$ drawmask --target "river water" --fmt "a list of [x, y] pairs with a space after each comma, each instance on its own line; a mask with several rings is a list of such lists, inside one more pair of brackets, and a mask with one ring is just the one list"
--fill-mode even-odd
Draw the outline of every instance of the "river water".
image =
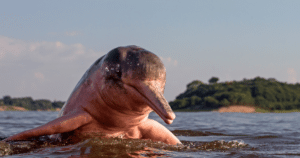
[[[290, 158], [295, 157], [300, 157], [300, 113], [252, 113], [248, 114], [242, 113], [195, 112], [176, 112], [176, 118], [172, 125], [166, 125], [153, 111], [148, 118], [156, 120], [165, 126], [177, 136], [185, 146], [171, 146], [160, 143], [142, 140], [102, 139], [97, 138], [84, 141], [77, 144], [58, 144], [44, 143], [40, 141], [31, 142], [27, 141], [23, 141], [9, 144], [0, 144], [0, 156], [9, 157], [73, 157], [181, 157], [231, 157], [260, 157], [286, 157]], [[0, 113], [0, 140], [13, 134], [42, 125], [56, 118], [58, 112], [31, 112], [5, 111]]]

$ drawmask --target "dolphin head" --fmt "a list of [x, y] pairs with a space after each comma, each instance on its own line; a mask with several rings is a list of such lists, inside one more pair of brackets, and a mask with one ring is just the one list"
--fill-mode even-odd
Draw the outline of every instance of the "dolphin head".
[[163, 119], [166, 124], [171, 124], [175, 118], [175, 115], [170, 106], [163, 95], [166, 81], [166, 70], [160, 58], [154, 54], [142, 48], [135, 46], [128, 46], [126, 47], [119, 47], [112, 50], [102, 59], [103, 61], [101, 68], [104, 78], [104, 84], [107, 88], [102, 89], [102, 93], [111, 93], [105, 97], [111, 97], [105, 102], [120, 112], [130, 110], [138, 114], [149, 114], [153, 110]]

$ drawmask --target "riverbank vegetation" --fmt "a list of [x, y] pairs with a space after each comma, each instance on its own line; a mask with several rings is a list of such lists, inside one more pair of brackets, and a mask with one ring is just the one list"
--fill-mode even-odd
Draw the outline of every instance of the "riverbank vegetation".
[[276, 112], [285, 111], [296, 112], [300, 110], [300, 83], [291, 84], [280, 82], [273, 78], [267, 79], [259, 77], [252, 79], [245, 79], [241, 81], [237, 81], [225, 82], [217, 83], [218, 79], [217, 77], [212, 77], [207, 85], [204, 83], [198, 80], [193, 81], [187, 85], [186, 91], [177, 96], [175, 100], [170, 102], [172, 109], [176, 111], [210, 111], [234, 105], [239, 105], [255, 107], [257, 112]]
[[[64, 102], [60, 101], [56, 101], [52, 102], [49, 100], [44, 99], [34, 100], [30, 97], [16, 98], [11, 98], [9, 95], [5, 96], [1, 99], [0, 100], [0, 108], [4, 110], [21, 110], [21, 111], [25, 109], [26, 110], [30, 110], [35, 111], [42, 110], [42, 111], [46, 110], [50, 110], [54, 111], [61, 108], [64, 104]], [[19, 107], [21, 108], [18, 108]]]
[[[246, 106], [254, 108], [256, 112], [264, 113], [265, 112], [275, 112], [279, 113], [286, 112], [300, 112], [300, 83], [291, 84], [280, 82], [273, 78], [266, 79], [259, 77], [252, 79], [245, 79], [241, 81], [222, 82], [218, 83], [218, 77], [212, 77], [207, 85], [201, 81], [197, 80], [188, 83], [185, 91], [177, 96], [175, 100], [169, 103], [174, 111], [182, 111], [186, 112], [197, 111], [217, 111], [225, 107], [236, 106]], [[52, 102], [49, 100], [44, 99], [34, 100], [30, 97], [16, 98], [12, 98], [8, 95], [0, 99], [0, 108], [7, 110], [19, 110], [18, 106], [27, 110], [59, 110], [65, 103], [61, 101], [56, 101]]]

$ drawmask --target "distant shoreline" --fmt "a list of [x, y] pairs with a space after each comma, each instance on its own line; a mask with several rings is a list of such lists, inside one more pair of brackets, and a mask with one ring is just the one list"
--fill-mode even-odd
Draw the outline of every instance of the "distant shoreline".
[[[14, 106], [4, 106], [6, 105], [2, 106], [4, 105], [0, 106], [0, 111], [34, 111], [32, 110], [28, 110], [22, 107]], [[41, 109], [35, 111], [59, 111], [62, 109], [60, 108], [57, 108], [55, 109], [39, 110]]]
[[[300, 112], [300, 110], [275, 110], [273, 111], [262, 109], [258, 107], [241, 105], [232, 105], [230, 106], [222, 107], [218, 109], [214, 110], [192, 110], [186, 109], [178, 110], [174, 110], [174, 112], [211, 112], [228, 113], [287, 113], [296, 112]], [[28, 110], [22, 107], [14, 106], [2, 106], [4, 105], [0, 106], [0, 112], [3, 111], [33, 111], [35, 110]], [[61, 110], [61, 108], [56, 108], [56, 109], [38, 110], [35, 111], [50, 111], [56, 112]]]
[[231, 106], [222, 107], [218, 109], [212, 110], [192, 110], [186, 109], [178, 110], [174, 110], [174, 112], [211, 112], [228, 113], [287, 113], [296, 112], [300, 112], [300, 110], [297, 109], [293, 110], [269, 110], [263, 109], [259, 107], [250, 106], [240, 105], [229, 105]]

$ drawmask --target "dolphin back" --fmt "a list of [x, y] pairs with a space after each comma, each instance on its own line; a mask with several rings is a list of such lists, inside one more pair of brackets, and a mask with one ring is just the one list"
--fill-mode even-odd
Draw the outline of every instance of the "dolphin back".
[[68, 99], [63, 106], [58, 115], [58, 117], [61, 117], [63, 115], [64, 109], [66, 106], [69, 100], [72, 95], [80, 86], [80, 85], [84, 83], [88, 77], [96, 71], [99, 67], [100, 66], [102, 65], [103, 61], [102, 59], [107, 55], [104, 55], [97, 60], [90, 66], [76, 85], [74, 89], [70, 95]]

